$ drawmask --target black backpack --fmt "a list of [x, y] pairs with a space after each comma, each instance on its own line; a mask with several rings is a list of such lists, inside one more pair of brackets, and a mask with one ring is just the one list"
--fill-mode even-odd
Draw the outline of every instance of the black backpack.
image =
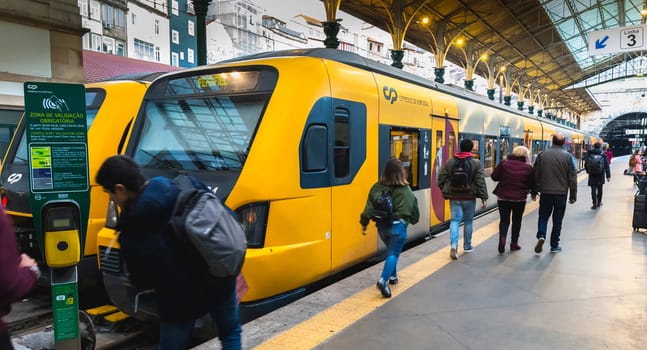
[[170, 234], [173, 240], [178, 243], [182, 252], [190, 258], [190, 264], [200, 270], [206, 270], [211, 276], [219, 278], [236, 277], [241, 271], [246, 252], [247, 244], [245, 232], [231, 210], [220, 202], [218, 198], [196, 179], [185, 175], [179, 175], [171, 181], [180, 189], [169, 223], [170, 227]]
[[393, 220], [393, 215], [394, 209], [392, 195], [390, 190], [384, 189], [377, 198], [373, 201], [372, 206], [371, 219], [373, 219], [376, 223], [385, 224], [391, 223]]
[[471, 157], [466, 158], [456, 158], [450, 174], [450, 189], [454, 192], [462, 193], [466, 193], [471, 192], [472, 186], [472, 170]]
[[594, 175], [600, 175], [604, 173], [605, 164], [604, 159], [605, 155], [593, 154], [592, 154], [588, 156], [586, 167], [589, 174]]

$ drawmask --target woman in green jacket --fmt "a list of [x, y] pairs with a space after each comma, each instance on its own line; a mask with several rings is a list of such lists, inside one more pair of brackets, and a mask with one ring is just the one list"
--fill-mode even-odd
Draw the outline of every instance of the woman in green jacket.
[[406, 241], [407, 233], [407, 225], [417, 223], [419, 219], [419, 212], [417, 200], [409, 186], [404, 168], [401, 161], [397, 159], [390, 159], [387, 163], [383, 174], [379, 181], [370, 190], [365, 208], [361, 215], [360, 220], [364, 234], [366, 234], [366, 227], [373, 216], [373, 208], [376, 201], [384, 192], [391, 193], [393, 211], [391, 220], [386, 222], [380, 220], [375, 222], [380, 237], [387, 247], [387, 255], [382, 274], [376, 285], [385, 298], [391, 297], [391, 292], [387, 283], [392, 284], [398, 284], [397, 271], [397, 261]]

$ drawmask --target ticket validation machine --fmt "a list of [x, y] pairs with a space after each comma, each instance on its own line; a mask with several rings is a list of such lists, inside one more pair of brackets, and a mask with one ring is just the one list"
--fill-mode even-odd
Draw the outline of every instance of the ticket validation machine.
[[48, 266], [56, 268], [67, 267], [73, 266], [79, 263], [81, 251], [80, 242], [80, 209], [76, 203], [69, 201], [62, 202], [46, 203], [43, 207], [41, 211], [45, 248], [45, 260]]
[[42, 254], [51, 274], [50, 279], [53, 313], [55, 350], [76, 350], [81, 348], [79, 326], [78, 275], [77, 266], [85, 248], [90, 201], [90, 192], [88, 162], [86, 99], [85, 87], [80, 84], [72, 84], [41, 82], [24, 82], [25, 111], [24, 115], [27, 141], [29, 172], [29, 205], [33, 214], [33, 220], [37, 241], [42, 243]]
[[45, 203], [41, 210], [41, 222], [44, 241], [45, 262], [50, 267], [51, 275], [52, 301], [54, 317], [55, 339], [56, 349], [80, 349], [78, 290], [78, 276], [77, 265], [80, 260], [81, 251], [80, 236], [81, 230], [80, 209], [77, 203], [73, 201], [54, 201]]

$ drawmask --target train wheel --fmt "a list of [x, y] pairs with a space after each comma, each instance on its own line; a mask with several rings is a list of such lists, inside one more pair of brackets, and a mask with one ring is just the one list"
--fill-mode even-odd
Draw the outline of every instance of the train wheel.
[[96, 343], [96, 332], [94, 324], [91, 318], [88, 314], [83, 311], [79, 311], [79, 334], [81, 342], [81, 350], [94, 350]]

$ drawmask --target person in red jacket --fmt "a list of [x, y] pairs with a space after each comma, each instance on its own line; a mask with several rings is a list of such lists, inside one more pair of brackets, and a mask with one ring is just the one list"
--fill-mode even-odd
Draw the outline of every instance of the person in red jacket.
[[11, 304], [28, 294], [35, 286], [40, 274], [37, 264], [32, 258], [25, 254], [19, 255], [16, 244], [15, 232], [7, 216], [1, 208], [0, 210], [0, 350], [12, 350], [13, 348], [6, 324], [2, 322], [1, 318], [9, 313]]
[[505, 247], [508, 228], [510, 224], [510, 217], [512, 213], [512, 221], [510, 251], [520, 250], [521, 248], [518, 243], [522, 220], [528, 193], [532, 193], [532, 199], [536, 201], [537, 190], [534, 179], [532, 166], [528, 162], [529, 150], [524, 146], [516, 146], [511, 154], [503, 162], [499, 163], [491, 175], [492, 180], [499, 182], [493, 192], [498, 198], [498, 207], [500, 216], [499, 229], [499, 237], [498, 252], [502, 255], [505, 251]]

